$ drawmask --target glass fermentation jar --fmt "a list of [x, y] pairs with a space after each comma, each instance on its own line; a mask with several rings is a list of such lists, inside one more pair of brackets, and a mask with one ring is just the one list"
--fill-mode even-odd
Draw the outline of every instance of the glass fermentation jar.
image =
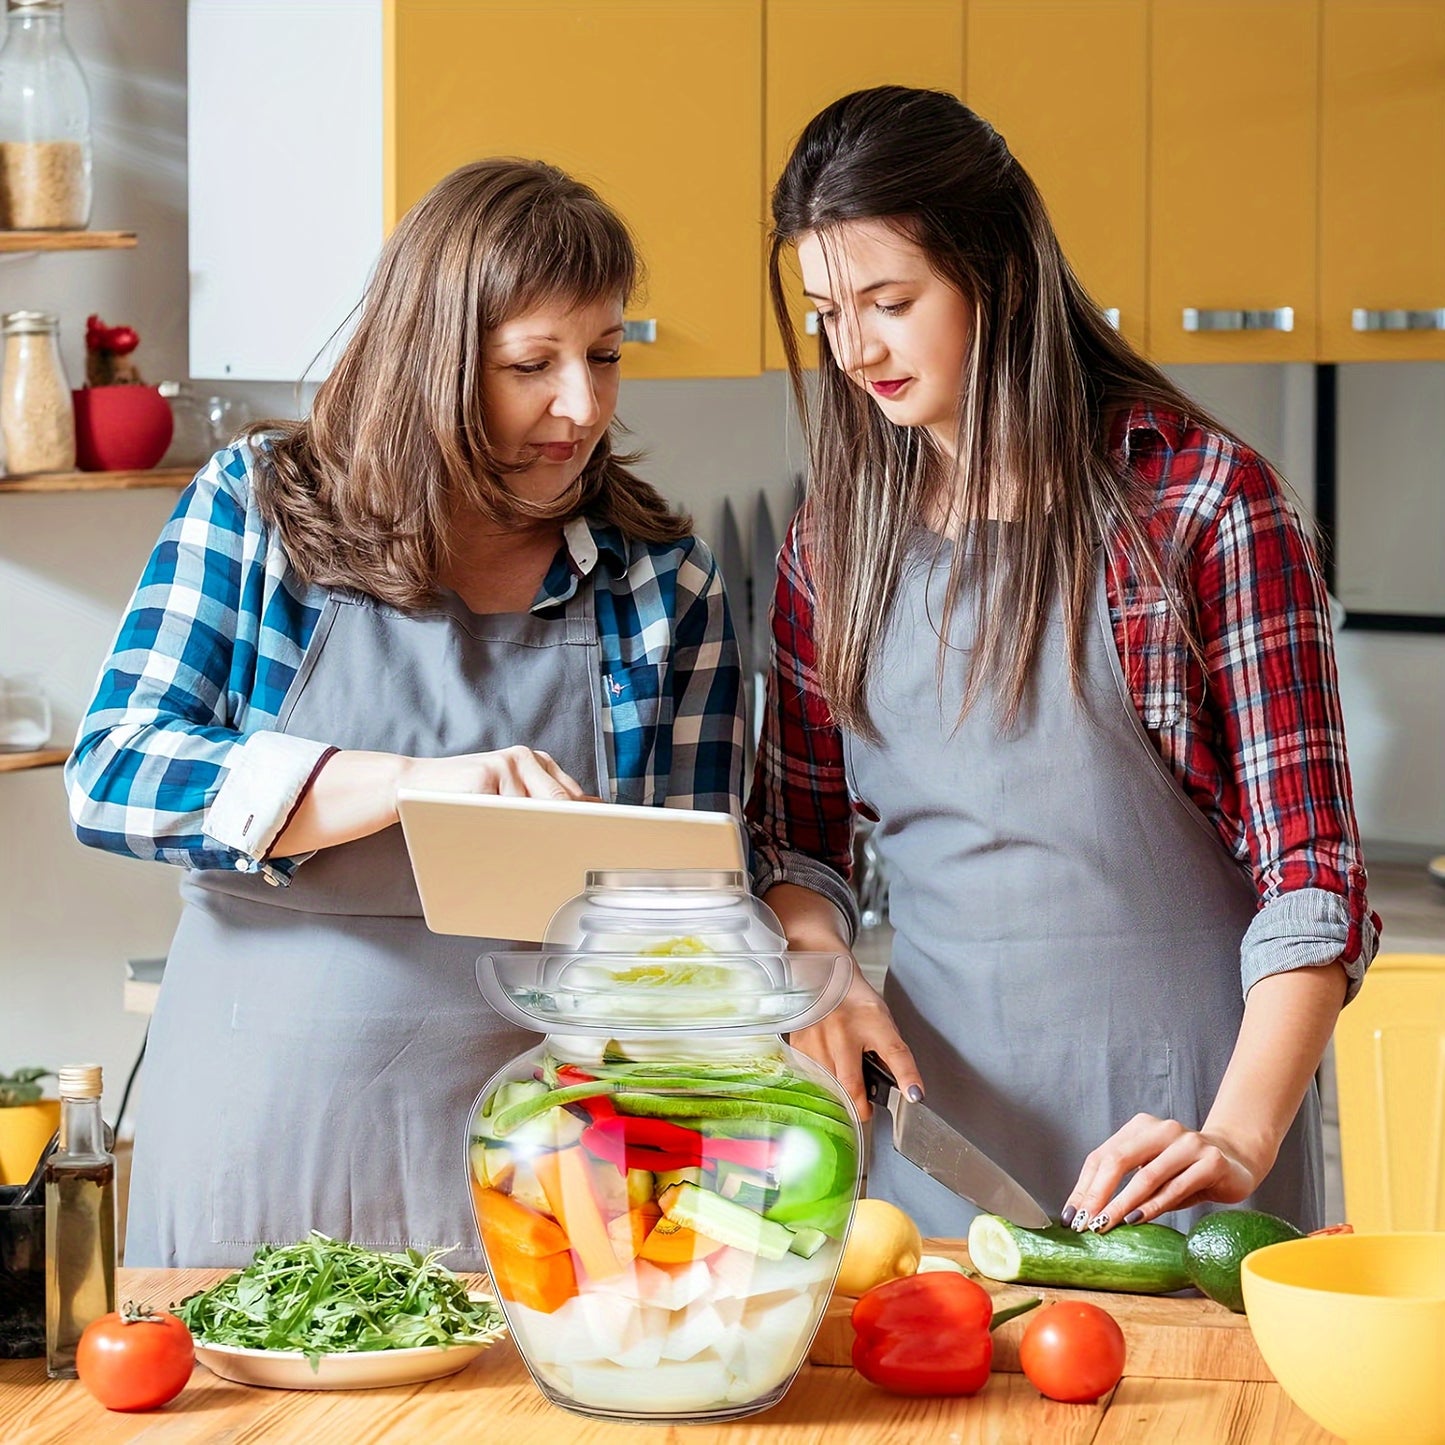
[[6, 470], [12, 475], [74, 470], [76, 461], [73, 401], [62, 364], [58, 342], [58, 319], [54, 314], [32, 311], [15, 311], [3, 315], [4, 359], [0, 379], [0, 433], [4, 442]]
[[88, 226], [92, 199], [92, 149], [89, 87], [66, 37], [62, 0], [9, 0], [4, 42], [0, 47], [0, 229], [76, 229]]
[[766, 1409], [781, 1398], [803, 1360], [830, 1296], [860, 1182], [860, 1133], [851, 1101], [832, 1077], [784, 1043], [781, 1033], [815, 1023], [843, 999], [852, 973], [847, 956], [788, 953], [778, 922], [735, 871], [591, 872], [585, 893], [558, 911], [540, 951], [486, 955], [477, 964], [482, 992], [502, 1016], [548, 1036], [489, 1080], [476, 1102], [467, 1133], [467, 1164], [483, 1251], [514, 1339], [538, 1387], [553, 1404], [593, 1417], [659, 1423], [730, 1419]]

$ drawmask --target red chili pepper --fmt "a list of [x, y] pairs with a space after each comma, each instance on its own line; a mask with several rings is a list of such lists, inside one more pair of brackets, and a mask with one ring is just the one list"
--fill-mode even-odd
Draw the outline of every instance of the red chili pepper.
[[764, 1139], [729, 1138], [703, 1135], [702, 1140], [702, 1151], [706, 1159], [714, 1159], [742, 1165], [760, 1172], [766, 1172], [775, 1168], [778, 1160], [779, 1148], [777, 1141]]
[[[615, 1117], [617, 1111], [609, 1098], [603, 1092], [593, 1096], [587, 1096], [574, 1101], [577, 1107], [593, 1120]], [[556, 1070], [557, 1080], [562, 1085], [568, 1087], [583, 1083], [596, 1082], [596, 1076], [587, 1073], [576, 1065], [564, 1064]]]
[[107, 327], [96, 313], [87, 317], [86, 346], [88, 350], [109, 352], [115, 355], [125, 355], [135, 350], [139, 343], [139, 336], [134, 329], [126, 325]]
[[594, 1155], [612, 1162], [620, 1170], [631, 1169], [669, 1170], [704, 1166], [703, 1138], [697, 1131], [659, 1119], [615, 1114], [611, 1117], [597, 1119], [583, 1130], [580, 1142]]
[[892, 1392], [909, 1395], [973, 1395], [989, 1379], [993, 1350], [991, 1328], [1040, 1303], [1036, 1298], [994, 1316], [990, 1294], [972, 1280], [956, 1273], [939, 1271], [894, 1280], [871, 1289], [857, 1300], [850, 1317], [856, 1334], [851, 1354], [854, 1367], [870, 1382]]

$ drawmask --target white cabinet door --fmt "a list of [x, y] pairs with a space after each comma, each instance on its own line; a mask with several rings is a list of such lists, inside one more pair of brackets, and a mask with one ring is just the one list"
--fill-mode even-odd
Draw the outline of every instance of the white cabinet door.
[[382, 242], [383, 132], [382, 0], [188, 0], [188, 127], [190, 315], [190, 374], [198, 379], [293, 381], [322, 378], [331, 365]]

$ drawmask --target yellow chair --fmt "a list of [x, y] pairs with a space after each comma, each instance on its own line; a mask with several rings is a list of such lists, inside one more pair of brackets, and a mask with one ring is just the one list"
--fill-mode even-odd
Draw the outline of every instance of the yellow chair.
[[1373, 962], [1359, 996], [1342, 1011], [1334, 1032], [1346, 1217], [1358, 1231], [1445, 1231], [1445, 954], [1382, 954]]

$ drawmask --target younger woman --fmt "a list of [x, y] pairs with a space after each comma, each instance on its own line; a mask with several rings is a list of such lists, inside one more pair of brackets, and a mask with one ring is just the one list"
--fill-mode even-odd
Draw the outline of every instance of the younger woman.
[[[267, 427], [214, 457], [183, 495], [145, 570], [66, 770], [74, 824], [82, 842], [183, 865], [183, 911], [151, 1030], [131, 1192], [127, 1263], [176, 1266], [245, 1264], [260, 1241], [292, 1241], [313, 1228], [377, 1248], [475, 1246], [461, 1147], [470, 1107], [486, 1077], [532, 1041], [499, 1022], [473, 977], [482, 941], [428, 933], [395, 812], [399, 786], [736, 811], [742, 750], [738, 657], [716, 565], [681, 517], [612, 452], [624, 307], [637, 267], [627, 229], [592, 191], [542, 163], [484, 161], [453, 172], [407, 214], [383, 250], [355, 332], [304, 421]], [[480, 1268], [476, 1248], [462, 1248], [447, 1263]]]
[[[875, 841], [889, 869], [895, 949], [882, 998], [858, 974], [843, 1006], [793, 1041], [834, 1071], [861, 1103], [859, 1054], [869, 1049], [1076, 1230], [1159, 1218], [1186, 1225], [1204, 1203], [1251, 1203], [1311, 1228], [1322, 1221], [1321, 1135], [1314, 1074], [1341, 1003], [1355, 990], [1377, 945], [1351, 804], [1325, 593], [1308, 539], [1270, 468], [1112, 330], [1067, 265], [1036, 187], [989, 124], [947, 94], [887, 86], [841, 98], [806, 127], [773, 194], [772, 292], [781, 319], [780, 252], [792, 245], [822, 323], [817, 403], [808, 408], [792, 332], [783, 324], [800, 407], [810, 412], [810, 496], [783, 549], [774, 613], [775, 657], [750, 810], [759, 885], [798, 948], [846, 947], [852, 810], [876, 817]], [[896, 1157], [878, 1128], [869, 1190], [902, 1203], [929, 1234], [960, 1234], [970, 1215], [952, 1194]]]

